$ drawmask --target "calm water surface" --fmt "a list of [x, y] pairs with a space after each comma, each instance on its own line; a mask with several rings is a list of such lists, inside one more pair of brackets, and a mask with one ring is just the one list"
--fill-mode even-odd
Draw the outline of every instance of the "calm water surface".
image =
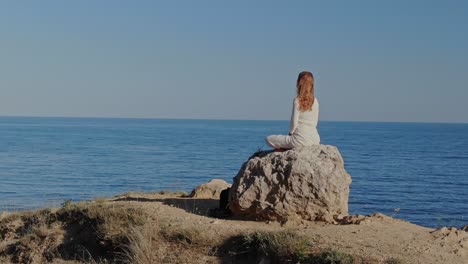
[[[242, 164], [252, 153], [260, 148], [267, 149], [263, 139], [268, 134], [287, 133], [288, 121], [235, 121], [201, 120], [48, 118], [16, 118], [0, 117], [0, 210], [20, 210], [48, 206], [58, 206], [66, 199], [79, 200], [112, 195], [127, 191], [188, 190], [213, 178], [221, 178], [231, 182]], [[468, 223], [468, 124], [378, 123], [343, 122], [320, 122], [319, 129], [323, 143], [338, 146], [344, 158], [346, 168], [353, 178], [350, 196], [350, 214], [365, 214], [380, 212], [426, 226], [462, 226]]]

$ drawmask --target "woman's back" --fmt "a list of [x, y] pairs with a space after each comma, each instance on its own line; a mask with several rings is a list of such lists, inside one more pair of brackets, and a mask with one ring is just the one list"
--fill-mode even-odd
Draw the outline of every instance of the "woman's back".
[[[302, 112], [299, 112], [298, 121], [298, 125], [304, 124], [307, 125], [315, 127], [317, 126], [319, 113], [319, 103], [316, 97], [315, 99], [311, 110]], [[298, 104], [296, 98], [295, 103], [296, 104]]]
[[294, 145], [301, 145], [306, 146], [320, 143], [320, 137], [318, 133], [317, 128], [319, 112], [319, 103], [316, 97], [312, 106], [311, 110], [305, 111], [299, 111], [299, 104], [297, 98], [294, 103], [294, 109], [292, 118], [291, 123], [290, 133], [293, 138]]

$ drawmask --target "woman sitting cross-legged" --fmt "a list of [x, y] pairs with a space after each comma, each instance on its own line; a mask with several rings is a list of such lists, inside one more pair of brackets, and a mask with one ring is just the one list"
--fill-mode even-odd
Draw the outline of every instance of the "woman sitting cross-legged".
[[318, 117], [319, 113], [319, 103], [317, 99], [314, 95], [314, 79], [312, 73], [305, 71], [299, 74], [297, 81], [297, 95], [294, 100], [290, 126], [289, 135], [271, 135], [266, 138], [267, 144], [277, 150], [285, 150], [300, 146], [308, 146], [316, 144], [320, 144], [320, 137], [317, 130]]

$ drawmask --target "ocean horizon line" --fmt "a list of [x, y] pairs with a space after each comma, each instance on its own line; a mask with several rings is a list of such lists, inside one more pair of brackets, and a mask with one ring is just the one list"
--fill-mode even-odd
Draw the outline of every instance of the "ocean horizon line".
[[[220, 118], [186, 118], [182, 117], [178, 118], [172, 117], [117, 117], [95, 116], [39, 116], [17, 115], [0, 115], [0, 118], [14, 118], [37, 119], [97, 119], [111, 119], [134, 120], [160, 120], [201, 121], [247, 121], [272, 122], [278, 121], [282, 122], [291, 120], [287, 119], [254, 119]], [[453, 124], [468, 125], [468, 122], [454, 122], [432, 121], [389, 121], [367, 120], [337, 120], [327, 119], [325, 120], [319, 120], [319, 122], [326, 122], [349, 123], [371, 123], [410, 124]]]

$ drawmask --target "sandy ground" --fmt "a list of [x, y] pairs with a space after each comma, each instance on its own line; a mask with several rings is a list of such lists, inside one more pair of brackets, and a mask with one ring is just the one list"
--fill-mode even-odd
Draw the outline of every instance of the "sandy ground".
[[[224, 219], [209, 217], [209, 210], [218, 206], [219, 200], [207, 199], [186, 198], [173, 193], [128, 193], [116, 197], [105, 199], [99, 199], [93, 202], [113, 208], [119, 208], [124, 207], [141, 211], [146, 225], [152, 226], [171, 225], [172, 229], [179, 230], [189, 228], [200, 230], [211, 239], [226, 241], [233, 237], [256, 231], [294, 231], [311, 241], [313, 251], [319, 252], [325, 249], [334, 249], [354, 255], [362, 259], [361, 263], [383, 263], [391, 258], [396, 258], [405, 263], [433, 263], [468, 264], [468, 230], [463, 230], [452, 228], [433, 229], [420, 226], [379, 214], [368, 216], [350, 216], [343, 219], [340, 224], [328, 224], [323, 222], [295, 221], [289, 221], [282, 225], [277, 222], [258, 222], [232, 218]], [[28, 237], [16, 237], [14, 230], [21, 226], [19, 219], [0, 226], [0, 232], [4, 238], [0, 243], [0, 249], [5, 248], [10, 244], [18, 242]], [[195, 250], [191, 254], [197, 254], [197, 263], [230, 263]], [[48, 247], [47, 242], [38, 243], [31, 240], [38, 245], [23, 249], [24, 253], [33, 251], [48, 252], [41, 247]], [[54, 243], [63, 239], [64, 228], [55, 228], [58, 232]], [[67, 261], [56, 259], [52, 263], [80, 263], [75, 261]], [[0, 220], [8, 218], [8, 214], [1, 214]], [[0, 254], [0, 263], [4, 263], [6, 258]], [[42, 263], [42, 260], [27, 263]], [[53, 236], [47, 236], [46, 241]]]
[[193, 225], [213, 232], [221, 237], [225, 237], [256, 230], [277, 231], [283, 229], [291, 229], [310, 237], [316, 247], [325, 249], [330, 248], [337, 249], [358, 256], [366, 257], [374, 262], [379, 263], [391, 257], [395, 257], [402, 260], [406, 263], [437, 263], [468, 264], [468, 232], [451, 228], [432, 229], [420, 226], [379, 214], [368, 216], [354, 216], [349, 218], [346, 224], [328, 224], [320, 222], [310, 222], [306, 221], [288, 222], [284, 225], [274, 222], [270, 223], [240, 220], [241, 219], [219, 219], [206, 216], [210, 208], [217, 208], [218, 200], [204, 199], [183, 198], [168, 194], [129, 193], [107, 200], [111, 203], [126, 203], [143, 208], [150, 215], [154, 215], [160, 221], [164, 221], [175, 225], [188, 226]]

